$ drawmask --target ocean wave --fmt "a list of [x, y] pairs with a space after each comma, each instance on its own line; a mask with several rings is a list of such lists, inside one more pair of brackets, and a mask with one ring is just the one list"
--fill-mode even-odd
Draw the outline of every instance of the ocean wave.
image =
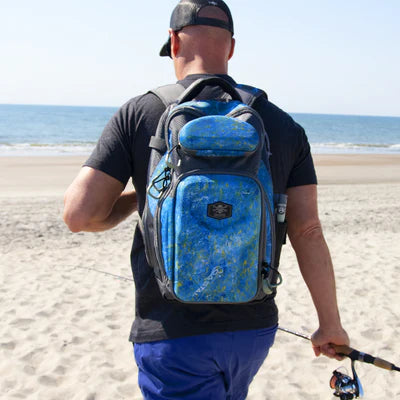
[[400, 144], [393, 144], [371, 143], [335, 143], [331, 142], [329, 143], [310, 143], [311, 148], [313, 153], [378, 153], [396, 153], [400, 152]]
[[[0, 156], [53, 156], [72, 155], [87, 156], [92, 152], [96, 144], [89, 142], [83, 143], [67, 143], [57, 144], [35, 143], [0, 143]], [[327, 143], [310, 143], [311, 149], [313, 153], [388, 153], [400, 153], [400, 143], [396, 144], [359, 143], [336, 143], [331, 142]]]
[[89, 155], [95, 147], [95, 143], [76, 143], [56, 144], [34, 143], [16, 143], [12, 144], [8, 143], [0, 143], [0, 156], [41, 156], [80, 155]]

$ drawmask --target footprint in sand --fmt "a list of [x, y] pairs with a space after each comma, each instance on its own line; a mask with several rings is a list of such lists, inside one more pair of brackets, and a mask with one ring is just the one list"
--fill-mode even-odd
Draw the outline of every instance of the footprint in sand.
[[85, 316], [88, 312], [88, 310], [86, 309], [81, 309], [83, 310], [79, 310], [75, 312], [75, 316], [77, 317], [81, 317]]
[[105, 314], [105, 319], [110, 321], [114, 321], [118, 319], [118, 316], [114, 314], [107, 314], [106, 316]]
[[111, 324], [107, 325], [108, 328], [112, 330], [116, 330], [120, 329], [120, 325], [114, 324]]
[[85, 342], [85, 339], [77, 336], [76, 336], [72, 338], [71, 343], [75, 345], [79, 345]]
[[27, 374], [28, 375], [32, 376], [36, 375], [36, 368], [31, 365], [25, 365], [23, 369], [23, 372]]
[[372, 341], [377, 341], [382, 339], [382, 333], [378, 330], [374, 328], [375, 329], [368, 329], [361, 332], [361, 335], [366, 338]]
[[0, 347], [1, 349], [10, 350], [14, 350], [16, 346], [16, 343], [13, 341], [10, 342], [2, 343], [1, 342]]
[[131, 397], [133, 392], [134, 393], [137, 392], [137, 386], [132, 384], [125, 384], [127, 385], [122, 385], [117, 387], [117, 390], [120, 394], [124, 396]]
[[11, 325], [13, 325], [18, 328], [22, 330], [26, 330], [29, 329], [31, 324], [35, 322], [35, 320], [27, 318], [19, 318], [11, 322]]
[[40, 384], [45, 385], [43, 386], [57, 387], [60, 383], [61, 379], [57, 377], [57, 378], [52, 377], [47, 375], [42, 375], [44, 376], [40, 376], [38, 380]]
[[58, 366], [57, 366], [53, 372], [55, 373], [53, 374], [60, 375], [65, 375], [66, 373], [66, 368], [64, 366], [60, 365]]
[[48, 311], [41, 311], [35, 314], [37, 315], [35, 316], [40, 317], [49, 318], [51, 315], [52, 314]]
[[110, 374], [109, 374], [112, 379], [119, 382], [123, 382], [125, 381], [127, 377], [127, 373], [121, 370], [117, 370], [110, 372]]

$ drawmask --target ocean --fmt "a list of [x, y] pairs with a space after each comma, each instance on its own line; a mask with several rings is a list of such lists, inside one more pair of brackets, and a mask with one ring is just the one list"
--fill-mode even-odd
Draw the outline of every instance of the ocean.
[[[36, 156], [89, 155], [104, 127], [117, 109], [113, 107], [59, 106], [30, 105], [0, 105], [0, 156]], [[330, 153], [364, 153], [387, 154], [400, 153], [400, 117], [387, 117], [340, 115], [308, 114], [292, 113], [292, 117], [305, 128], [313, 154]]]

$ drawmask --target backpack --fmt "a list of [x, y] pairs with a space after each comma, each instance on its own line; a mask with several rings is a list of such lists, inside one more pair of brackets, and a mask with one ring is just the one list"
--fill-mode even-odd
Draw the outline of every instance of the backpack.
[[[177, 84], [152, 91], [168, 105], [160, 119], [156, 133], [150, 140], [151, 151], [148, 172], [146, 201], [140, 225], [144, 239], [147, 261], [154, 271], [161, 293], [166, 300], [195, 304], [243, 304], [262, 300], [273, 292], [281, 280], [275, 264], [280, 247], [276, 250], [274, 197], [269, 160], [269, 141], [261, 118], [251, 106], [261, 96], [267, 96], [263, 91], [244, 85], [233, 86], [222, 78], [212, 77], [197, 80], [185, 90]], [[194, 101], [196, 97], [205, 86], [219, 86], [226, 94], [222, 100]]]

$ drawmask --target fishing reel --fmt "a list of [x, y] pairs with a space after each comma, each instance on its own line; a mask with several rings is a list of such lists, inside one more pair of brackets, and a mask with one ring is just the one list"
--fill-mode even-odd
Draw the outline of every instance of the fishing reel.
[[351, 399], [362, 397], [364, 394], [362, 386], [355, 369], [355, 362], [356, 361], [352, 360], [351, 365], [352, 370], [353, 378], [339, 371], [339, 369], [333, 371], [333, 375], [330, 380], [330, 387], [335, 390], [334, 395], [335, 396], [340, 398], [340, 400], [353, 400]]
[[[350, 358], [353, 378], [340, 371], [338, 369], [333, 372], [333, 376], [330, 380], [330, 387], [335, 390], [334, 395], [342, 400], [353, 400], [351, 399], [362, 397], [364, 394], [362, 386], [355, 369], [355, 361], [358, 361], [374, 365], [380, 368], [391, 371], [396, 371], [400, 372], [400, 367], [392, 363], [381, 358], [375, 357], [367, 353], [361, 352], [346, 345], [333, 345], [334, 348], [337, 354]], [[278, 327], [279, 330], [283, 331], [310, 341], [311, 337], [301, 333], [295, 332], [285, 328]]]

